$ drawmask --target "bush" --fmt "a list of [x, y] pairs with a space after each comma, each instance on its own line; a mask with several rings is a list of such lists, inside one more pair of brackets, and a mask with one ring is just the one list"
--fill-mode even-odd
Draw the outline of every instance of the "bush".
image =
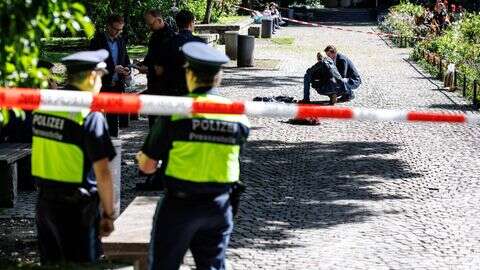
[[66, 0], [22, 1], [24, 0], [9, 0], [0, 2], [0, 85], [5, 86], [46, 87], [49, 74], [48, 70], [44, 68], [37, 68], [37, 64], [40, 52], [39, 48], [42, 38], [48, 38], [58, 29], [63, 32], [68, 30], [72, 34], [80, 33], [84, 35], [88, 36], [93, 34], [93, 27], [89, 18], [85, 16], [85, 9], [83, 5]]
[[414, 4], [407, 1], [403, 1], [405, 2], [395, 6], [394, 5], [391, 9], [392, 12], [404, 14], [414, 17], [416, 17], [421, 16], [424, 12], [424, 7], [420, 5]]
[[[159, 9], [164, 16], [172, 16], [170, 10], [175, 1], [173, 0], [144, 0], [140, 1], [136, 0], [119, 1], [100, 0], [96, 1], [82, 0], [87, 7], [88, 13], [90, 17], [98, 29], [104, 29], [106, 19], [111, 13], [116, 13], [124, 16], [127, 23], [125, 26], [124, 33], [127, 37], [130, 44], [146, 44], [148, 41], [149, 30], [146, 26], [143, 17], [146, 10], [153, 9]], [[224, 0], [222, 1], [214, 1], [211, 17], [212, 22], [216, 22], [220, 17], [233, 14], [236, 10], [235, 5], [239, 5], [242, 0]], [[206, 0], [181, 0], [179, 7], [181, 9], [186, 9], [193, 12], [197, 21], [202, 21], [206, 11]], [[60, 32], [57, 36], [64, 36]]]
[[406, 37], [414, 37], [421, 30], [417, 29], [416, 22], [416, 18], [424, 13], [424, 8], [420, 5], [414, 4], [407, 2], [392, 7], [389, 12], [384, 21], [379, 26], [382, 30], [382, 31]]
[[480, 15], [468, 14], [463, 20], [447, 29], [442, 35], [429, 40], [424, 41], [418, 44], [416, 50], [427, 50], [436, 53], [451, 63], [455, 63], [460, 71], [463, 72], [473, 79], [480, 80]]

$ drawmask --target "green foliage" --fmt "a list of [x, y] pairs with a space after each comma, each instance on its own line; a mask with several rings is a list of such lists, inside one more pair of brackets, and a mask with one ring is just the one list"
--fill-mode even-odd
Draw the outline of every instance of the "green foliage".
[[[221, 17], [230, 15], [234, 14], [236, 10], [235, 5], [240, 5], [242, 1], [238, 0], [224, 0], [222, 1], [214, 1], [211, 17], [211, 22], [218, 22]], [[180, 5], [180, 9], [181, 8], [187, 9], [194, 13], [195, 17], [196, 17], [197, 21], [201, 21], [205, 15], [207, 3], [207, 0], [183, 0]]]
[[480, 80], [480, 15], [468, 14], [465, 19], [454, 25], [444, 32], [443, 35], [425, 41], [418, 44], [416, 50], [427, 50], [438, 54], [449, 62], [451, 63], [455, 63], [460, 71], [468, 75], [470, 78]]
[[222, 24], [232, 24], [240, 22], [244, 20], [246, 20], [250, 18], [250, 16], [242, 16], [236, 15], [232, 15], [230, 16], [223, 16], [218, 19], [217, 23]]
[[[173, 15], [170, 10], [175, 1], [173, 0], [124, 0], [120, 1], [100, 0], [95, 1], [85, 0], [81, 0], [85, 5], [92, 20], [98, 29], [103, 29], [106, 24], [106, 19], [110, 14], [115, 13], [123, 15], [126, 21], [124, 32], [128, 37], [130, 44], [146, 44], [148, 40], [149, 30], [144, 22], [144, 13], [150, 9], [159, 9], [165, 17]], [[235, 11], [234, 5], [239, 5], [242, 0], [224, 0], [220, 1], [214, 1], [211, 18], [212, 22], [216, 22], [223, 16], [233, 15]], [[206, 10], [206, 0], [181, 0], [179, 6], [180, 9], [186, 9], [193, 12], [197, 21], [202, 21]]]
[[277, 38], [272, 38], [271, 41], [272, 42], [275, 44], [282, 45], [293, 45], [295, 40], [293, 37], [275, 37]]
[[383, 31], [406, 37], [414, 37], [417, 31], [417, 27], [415, 21], [416, 17], [420, 16], [424, 13], [424, 8], [420, 5], [413, 4], [407, 1], [402, 1], [403, 3], [392, 7], [389, 13], [386, 17], [384, 21], [380, 25], [380, 27]]
[[85, 10], [84, 6], [78, 3], [72, 3], [67, 0], [52, 0], [34, 1], [12, 0], [2, 0], [0, 6], [0, 85], [11, 87], [17, 86], [34, 87], [46, 87], [49, 71], [43, 68], [36, 68], [40, 52], [39, 47], [41, 42], [41, 38], [49, 38], [54, 31], [67, 31], [73, 34], [80, 33], [87, 36], [92, 36], [94, 29], [89, 18], [85, 16]]
[[421, 5], [419, 5], [411, 3], [407, 0], [402, 0], [400, 4], [392, 7], [390, 11], [400, 13], [406, 14], [412, 16], [421, 16], [424, 12], [424, 7]]

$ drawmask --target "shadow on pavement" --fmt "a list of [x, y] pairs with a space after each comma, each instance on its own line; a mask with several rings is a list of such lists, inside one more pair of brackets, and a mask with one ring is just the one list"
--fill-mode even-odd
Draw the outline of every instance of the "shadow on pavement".
[[377, 193], [371, 187], [380, 182], [371, 179], [374, 177], [391, 180], [414, 178], [423, 176], [411, 171], [407, 164], [401, 160], [382, 157], [378, 155], [392, 154], [400, 150], [398, 145], [385, 142], [340, 142], [326, 143], [312, 142], [290, 143], [266, 140], [249, 142], [242, 160], [242, 180], [248, 185], [247, 191], [243, 197], [231, 244], [232, 248], [249, 247], [268, 249], [290, 248], [297, 246], [289, 243], [292, 231], [316, 228], [326, 228], [340, 224], [362, 222], [376, 214], [354, 202], [406, 199], [402, 196]]
[[470, 111], [475, 111], [472, 106], [473, 105], [468, 105], [460, 104], [454, 103], [456, 104], [433, 104], [429, 105], [429, 108], [436, 109], [442, 109], [453, 110], [457, 110], [465, 112]]
[[[250, 73], [240, 73], [239, 74], [237, 70], [234, 77], [225, 77], [222, 81], [221, 86], [241, 86], [246, 88], [249, 87], [280, 87], [290, 85], [297, 85], [303, 87], [303, 77], [291, 76], [254, 76]], [[225, 70], [224, 73], [232, 73], [234, 72]]]

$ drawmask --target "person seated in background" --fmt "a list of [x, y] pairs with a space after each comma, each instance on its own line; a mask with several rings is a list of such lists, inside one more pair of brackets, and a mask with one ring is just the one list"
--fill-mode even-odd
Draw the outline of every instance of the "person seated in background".
[[251, 13], [251, 17], [254, 21], [255, 24], [261, 24], [262, 18], [263, 16], [261, 15], [263, 14], [258, 11], [253, 10]]
[[337, 49], [332, 45], [328, 45], [324, 51], [328, 57], [333, 60], [340, 74], [343, 79], [341, 80], [342, 84], [342, 89], [338, 92], [342, 92], [341, 97], [338, 101], [343, 102], [349, 101], [354, 98], [354, 94], [353, 90], [357, 89], [362, 83], [360, 76], [352, 61], [347, 57], [343, 54], [337, 53]]
[[310, 103], [310, 85], [321, 95], [325, 95], [329, 96], [331, 106], [337, 102], [337, 96], [345, 93], [338, 92], [342, 90], [342, 78], [335, 65], [332, 59], [330, 59], [324, 52], [318, 52], [317, 55], [317, 63], [308, 69], [307, 70], [304, 76], [304, 92], [303, 99], [298, 102], [301, 103]]
[[277, 29], [279, 29], [281, 25], [283, 25], [285, 22], [282, 20], [280, 12], [278, 10], [278, 6], [276, 3], [272, 2], [270, 4], [270, 10], [272, 15], [274, 27]]

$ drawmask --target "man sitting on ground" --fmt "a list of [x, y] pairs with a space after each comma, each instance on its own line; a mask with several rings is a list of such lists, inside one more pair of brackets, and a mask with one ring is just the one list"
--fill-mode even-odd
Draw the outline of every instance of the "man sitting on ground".
[[299, 103], [310, 103], [310, 84], [321, 95], [325, 95], [329, 96], [331, 106], [337, 102], [337, 96], [345, 93], [341, 92], [342, 88], [342, 78], [335, 65], [334, 62], [323, 53], [319, 52], [317, 55], [317, 60], [318, 62], [307, 70], [304, 77], [304, 98]]
[[357, 89], [362, 83], [360, 76], [352, 61], [347, 57], [343, 54], [337, 53], [337, 49], [333, 46], [329, 45], [324, 50], [328, 57], [333, 60], [339, 72], [342, 77], [342, 89], [339, 91], [344, 93], [338, 101], [343, 102], [349, 101], [354, 98], [354, 94], [353, 90]]

